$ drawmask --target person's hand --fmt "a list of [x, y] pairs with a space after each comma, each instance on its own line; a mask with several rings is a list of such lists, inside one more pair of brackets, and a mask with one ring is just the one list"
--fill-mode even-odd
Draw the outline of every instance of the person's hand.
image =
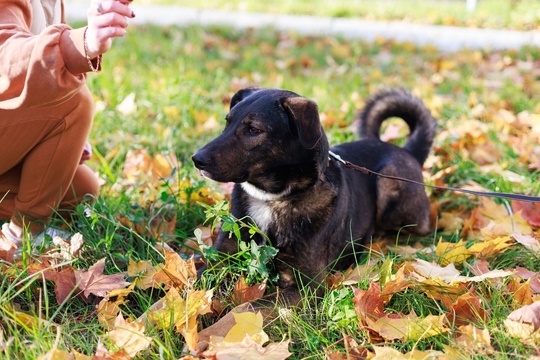
[[85, 162], [91, 158], [92, 154], [92, 148], [89, 142], [86, 142], [84, 147], [80, 162], [79, 164], [81, 165]]
[[88, 25], [86, 32], [87, 54], [88, 58], [92, 59], [109, 50], [112, 44], [113, 38], [126, 36], [127, 18], [133, 18], [135, 15], [128, 5], [133, 0], [93, 0], [87, 13]]

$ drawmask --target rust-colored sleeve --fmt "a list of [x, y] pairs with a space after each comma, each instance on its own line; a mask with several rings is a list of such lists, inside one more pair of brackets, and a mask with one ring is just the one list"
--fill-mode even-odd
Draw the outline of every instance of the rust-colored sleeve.
[[33, 34], [29, 31], [31, 20], [31, 9], [29, 0], [0, 0], [0, 109], [13, 109], [25, 107], [32, 107], [49, 106], [62, 102], [70, 97], [84, 85], [86, 80], [86, 74], [90, 69], [85, 56], [83, 38], [85, 29], [72, 29], [65, 24], [51, 25], [38, 35]]

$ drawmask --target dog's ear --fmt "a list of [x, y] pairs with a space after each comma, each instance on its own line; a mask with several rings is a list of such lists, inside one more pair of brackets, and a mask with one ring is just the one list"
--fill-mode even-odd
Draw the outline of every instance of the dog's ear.
[[260, 90], [261, 88], [257, 86], [251, 86], [240, 90], [236, 93], [235, 93], [231, 99], [230, 104], [230, 109], [231, 109], [237, 104], [245, 98], [250, 95], [254, 92]]
[[315, 147], [323, 135], [320, 123], [318, 108], [316, 103], [308, 99], [301, 97], [288, 97], [283, 100], [283, 107], [288, 111], [290, 116], [293, 118], [300, 142], [305, 148], [310, 149]]

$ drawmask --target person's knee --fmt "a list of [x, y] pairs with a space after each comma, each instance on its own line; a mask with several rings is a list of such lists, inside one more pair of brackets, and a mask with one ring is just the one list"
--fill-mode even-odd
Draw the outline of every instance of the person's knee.
[[77, 172], [78, 178], [78, 182], [76, 185], [74, 182], [74, 186], [76, 189], [76, 193], [79, 197], [83, 197], [87, 196], [95, 198], [99, 195], [100, 182], [98, 177], [95, 172], [85, 165], [80, 165]]
[[72, 181], [71, 187], [66, 194], [62, 202], [62, 207], [69, 206], [69, 205], [74, 206], [82, 201], [86, 199], [91, 200], [95, 198], [99, 195], [100, 181], [98, 176], [90, 168], [85, 165], [79, 165]]

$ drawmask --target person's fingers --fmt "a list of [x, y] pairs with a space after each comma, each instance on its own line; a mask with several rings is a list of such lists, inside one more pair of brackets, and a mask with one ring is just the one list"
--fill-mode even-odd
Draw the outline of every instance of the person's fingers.
[[120, 1], [112, 0], [103, 0], [95, 5], [96, 12], [102, 15], [109, 13], [116, 13], [123, 16], [130, 18], [134, 17], [134, 13], [129, 7], [128, 5]]
[[126, 27], [129, 25], [127, 19], [135, 16], [127, 4], [131, 2], [130, 0], [93, 0], [87, 12], [88, 24], [85, 41], [86, 41], [87, 56], [92, 59], [101, 54], [109, 50], [112, 44], [112, 39], [116, 37], [122, 37], [126, 35]]
[[116, 37], [121, 37], [125, 36], [127, 32], [124, 28], [118, 27], [108, 26], [110, 27], [99, 27], [97, 28], [93, 27], [89, 27], [86, 36], [88, 54], [89, 58], [93, 58], [99, 55], [104, 53], [109, 50], [112, 44], [112, 39]]
[[88, 25], [93, 26], [98, 28], [111, 27], [116, 27], [127, 28], [128, 24], [126, 17], [113, 12], [109, 13], [104, 13], [103, 15], [92, 17], [88, 19]]

